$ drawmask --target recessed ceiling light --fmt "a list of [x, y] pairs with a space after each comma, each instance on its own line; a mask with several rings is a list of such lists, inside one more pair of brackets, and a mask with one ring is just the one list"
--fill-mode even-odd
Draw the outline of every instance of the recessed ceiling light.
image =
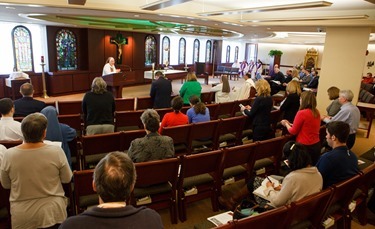
[[137, 18], [141, 16], [137, 14], [135, 14], [134, 17], [138, 17]]
[[14, 10], [15, 8], [14, 7], [6, 6], [5, 8], [7, 9]]

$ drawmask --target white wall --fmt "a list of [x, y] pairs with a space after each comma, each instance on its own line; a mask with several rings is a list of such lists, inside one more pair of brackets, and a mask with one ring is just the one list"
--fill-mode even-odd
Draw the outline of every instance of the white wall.
[[0, 30], [2, 34], [0, 37], [1, 50], [0, 61], [0, 74], [9, 73], [13, 71], [14, 61], [13, 56], [12, 31], [15, 26], [22, 25], [26, 27], [30, 30], [32, 39], [33, 58], [34, 72], [40, 72], [42, 71], [40, 63], [41, 57], [42, 56], [46, 57], [45, 58], [46, 67], [45, 71], [48, 71], [48, 60], [46, 28], [45, 26], [32, 24], [21, 24], [4, 22], [0, 22]]
[[375, 61], [375, 44], [369, 44], [368, 47], [369, 54], [366, 56], [365, 65], [363, 70], [363, 74], [361, 75], [365, 76], [368, 72], [371, 72], [374, 76], [375, 74], [375, 65], [369, 68], [367, 67], [367, 63], [370, 61]]
[[[304, 63], [304, 59], [307, 50], [311, 48], [315, 48], [319, 53], [318, 57], [318, 61], [317, 68], [321, 68], [323, 49], [324, 51], [324, 46], [320, 45], [305, 45], [285, 44], [258, 43], [258, 58], [265, 64], [269, 64], [271, 59], [271, 58], [268, 54], [270, 50], [279, 50], [283, 52], [283, 54], [281, 57], [281, 65], [295, 66], [296, 64]], [[281, 67], [281, 71], [285, 74], [285, 71], [290, 67]]]

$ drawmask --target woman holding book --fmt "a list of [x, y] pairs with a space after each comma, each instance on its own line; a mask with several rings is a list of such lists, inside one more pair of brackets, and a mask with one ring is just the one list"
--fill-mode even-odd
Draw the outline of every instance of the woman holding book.
[[285, 119], [281, 121], [281, 124], [286, 127], [289, 133], [296, 136], [296, 141], [306, 146], [307, 149], [310, 154], [312, 162], [312, 166], [316, 164], [320, 156], [321, 147], [319, 135], [320, 125], [320, 114], [316, 107], [317, 103], [316, 98], [313, 92], [309, 91], [304, 91], [301, 95], [300, 103], [300, 107], [294, 119], [293, 124]]
[[[254, 198], [253, 195], [253, 189], [255, 194], [260, 193], [261, 196], [269, 201], [269, 206], [278, 207], [299, 200], [322, 190], [323, 180], [321, 175], [316, 167], [312, 166], [310, 155], [306, 149], [306, 147], [301, 144], [293, 142], [288, 142], [284, 147], [284, 155], [286, 155], [289, 167], [291, 171], [283, 180], [282, 184], [278, 186], [275, 185], [269, 181], [263, 182], [265, 186], [260, 188], [255, 186], [260, 186], [257, 181], [250, 180], [245, 187], [244, 187], [232, 197], [228, 199], [224, 199], [223, 197], [219, 197], [220, 204], [230, 210], [233, 210], [237, 204], [244, 198], [249, 196]], [[259, 179], [257, 176], [255, 180]]]

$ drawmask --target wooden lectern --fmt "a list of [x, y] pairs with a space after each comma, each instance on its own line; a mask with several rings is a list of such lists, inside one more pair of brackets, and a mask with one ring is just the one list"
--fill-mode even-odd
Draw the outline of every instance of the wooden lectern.
[[112, 91], [113, 96], [117, 98], [122, 98], [122, 89], [125, 84], [125, 74], [124, 72], [120, 72], [118, 73], [113, 73], [105, 75], [102, 76], [104, 80], [109, 88], [110, 91]]

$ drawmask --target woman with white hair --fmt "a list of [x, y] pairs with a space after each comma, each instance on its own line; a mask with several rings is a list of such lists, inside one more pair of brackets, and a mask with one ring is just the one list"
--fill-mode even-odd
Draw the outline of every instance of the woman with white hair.
[[116, 69], [115, 64], [114, 66], [115, 62], [115, 59], [113, 57], [109, 57], [107, 60], [105, 66], [104, 64], [102, 75], [113, 74], [111, 73], [116, 73], [120, 72], [120, 69]]
[[114, 121], [115, 101], [112, 94], [106, 90], [107, 85], [102, 77], [96, 77], [93, 81], [91, 87], [91, 91], [87, 92], [84, 97], [82, 103], [82, 107], [86, 129], [86, 135], [91, 135], [105, 133], [110, 133], [114, 132]]

